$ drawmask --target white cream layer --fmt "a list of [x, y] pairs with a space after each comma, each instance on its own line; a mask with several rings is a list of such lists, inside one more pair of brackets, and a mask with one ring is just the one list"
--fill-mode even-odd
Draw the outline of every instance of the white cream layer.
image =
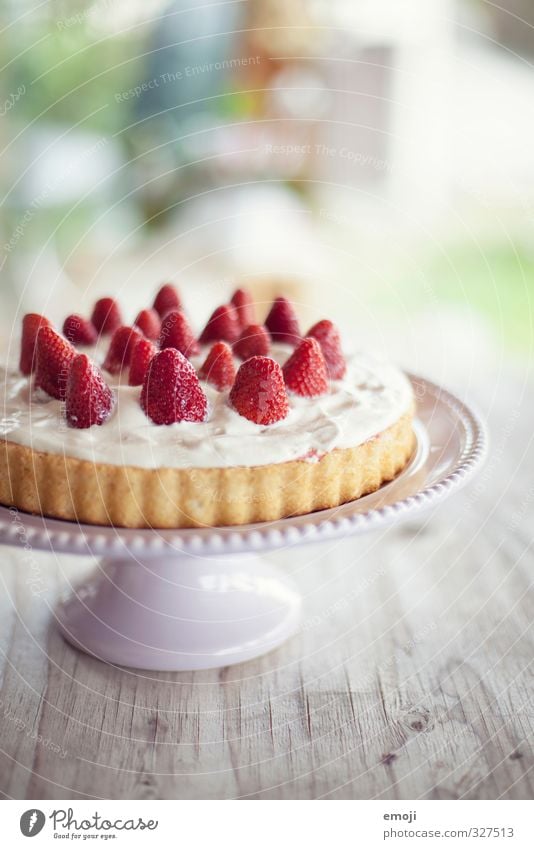
[[[265, 465], [297, 459], [313, 461], [334, 448], [357, 447], [396, 422], [411, 406], [413, 394], [409, 380], [396, 368], [367, 354], [356, 353], [348, 358], [347, 373], [343, 380], [332, 382], [329, 393], [314, 400], [290, 395], [290, 412], [286, 419], [270, 426], [257, 425], [238, 415], [228, 404], [228, 393], [220, 393], [207, 384], [203, 384], [209, 403], [209, 417], [205, 423], [178, 423], [168, 426], [156, 426], [146, 417], [139, 404], [140, 388], [123, 385], [116, 379], [108, 378], [116, 393], [117, 401], [113, 414], [104, 425], [82, 430], [67, 428], [60, 402], [32, 389], [31, 380], [22, 376], [13, 368], [0, 368], [0, 436], [37, 450], [107, 464], [154, 468], [228, 467]], [[278, 345], [272, 354], [281, 364], [290, 352], [289, 347]]]

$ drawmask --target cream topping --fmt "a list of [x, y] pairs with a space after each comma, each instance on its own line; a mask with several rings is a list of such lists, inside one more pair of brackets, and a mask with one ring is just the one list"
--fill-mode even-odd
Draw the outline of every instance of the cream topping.
[[[104, 425], [81, 430], [67, 427], [60, 402], [33, 388], [31, 379], [24, 377], [14, 368], [0, 367], [0, 436], [38, 451], [57, 454], [100, 463], [148, 468], [176, 468], [254, 466], [299, 459], [313, 461], [335, 448], [357, 447], [393, 424], [410, 409], [413, 399], [412, 387], [403, 373], [393, 366], [368, 354], [356, 353], [347, 358], [347, 373], [341, 381], [332, 381], [329, 393], [314, 399], [290, 396], [290, 411], [286, 419], [269, 426], [256, 425], [238, 414], [228, 405], [228, 392], [220, 393], [208, 384], [202, 384], [209, 401], [209, 416], [205, 423], [180, 422], [169, 426], [156, 426], [145, 415], [139, 404], [140, 387], [130, 387], [106, 374], [116, 393], [117, 402], [113, 414]], [[279, 344], [271, 354], [282, 364], [292, 350]], [[93, 352], [98, 363], [103, 359], [98, 353]]]

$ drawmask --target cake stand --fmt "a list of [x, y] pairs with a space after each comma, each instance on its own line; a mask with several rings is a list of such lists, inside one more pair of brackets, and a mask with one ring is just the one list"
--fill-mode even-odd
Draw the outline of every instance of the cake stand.
[[487, 441], [485, 428], [478, 416], [456, 397], [422, 377], [410, 376], [417, 400], [416, 449], [408, 467], [393, 481], [371, 495], [333, 509], [269, 523], [227, 528], [172, 530], [133, 530], [76, 524], [31, 515], [0, 507], [0, 543], [99, 558], [95, 573], [58, 606], [55, 617], [62, 634], [74, 646], [106, 662], [150, 670], [193, 670], [225, 666], [256, 657], [280, 645], [298, 629], [302, 599], [291, 578], [260, 556], [264, 552], [363, 533], [410, 517], [438, 503], [469, 480], [485, 457]]

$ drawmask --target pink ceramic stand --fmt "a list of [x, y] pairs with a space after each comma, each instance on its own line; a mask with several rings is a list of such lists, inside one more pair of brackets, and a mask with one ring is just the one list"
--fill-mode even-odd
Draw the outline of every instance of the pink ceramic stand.
[[141, 561], [126, 557], [102, 561], [96, 573], [59, 607], [57, 614], [61, 631], [67, 640], [80, 649], [111, 663], [154, 670], [187, 670], [219, 667], [244, 661], [274, 649], [292, 635], [298, 626], [300, 610], [300, 596], [292, 580], [257, 556], [241, 555], [213, 558], [199, 558], [183, 554], [152, 557]]
[[446, 498], [473, 475], [485, 456], [487, 443], [484, 425], [472, 411], [456, 397], [427, 380], [413, 376], [412, 381], [417, 401], [417, 449], [409, 465], [395, 480], [377, 492], [339, 508], [253, 526], [162, 531], [96, 527], [31, 516], [0, 506], [0, 543], [103, 558], [92, 577], [59, 606], [57, 614], [60, 629], [68, 642], [109, 663], [155, 670], [190, 670], [224, 666], [256, 657], [280, 645], [297, 630], [301, 597], [290, 577], [258, 556], [267, 551], [366, 532], [411, 517]]

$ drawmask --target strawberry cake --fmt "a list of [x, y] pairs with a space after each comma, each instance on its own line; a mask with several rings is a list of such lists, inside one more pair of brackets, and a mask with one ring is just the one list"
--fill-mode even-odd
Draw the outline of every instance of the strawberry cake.
[[413, 420], [414, 398], [410, 382], [398, 369], [367, 354], [344, 352], [336, 325], [324, 318], [303, 333], [292, 305], [283, 296], [275, 299], [263, 323], [259, 323], [250, 294], [238, 289], [229, 303], [216, 307], [200, 334], [195, 334], [176, 288], [168, 283], [158, 291], [152, 306], [141, 311], [131, 325], [125, 324], [119, 305], [112, 297], [97, 301], [90, 318], [70, 314], [59, 332], [44, 315], [28, 314], [23, 319], [21, 347], [17, 362], [0, 368], [2, 407], [0, 415], [0, 503], [34, 513], [74, 521], [122, 527], [171, 528], [232, 525], [268, 521], [337, 506], [371, 492], [396, 476], [407, 464], [414, 448]]

